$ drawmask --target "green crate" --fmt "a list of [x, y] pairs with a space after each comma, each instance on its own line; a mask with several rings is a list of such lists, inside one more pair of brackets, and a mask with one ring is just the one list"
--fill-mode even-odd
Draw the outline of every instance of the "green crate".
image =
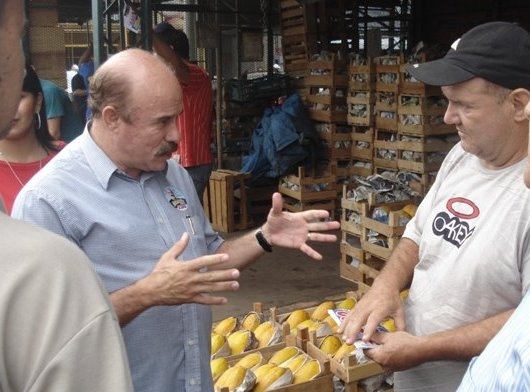
[[249, 80], [243, 79], [231, 79], [226, 84], [227, 91], [229, 95], [230, 100], [238, 102], [248, 102], [257, 99], [270, 98], [289, 94], [291, 86], [289, 75], [272, 75]]

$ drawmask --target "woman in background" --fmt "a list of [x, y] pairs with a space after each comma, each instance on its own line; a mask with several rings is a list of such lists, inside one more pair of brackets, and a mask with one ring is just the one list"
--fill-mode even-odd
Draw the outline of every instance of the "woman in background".
[[45, 113], [45, 104], [38, 76], [32, 67], [26, 65], [26, 75], [24, 79], [21, 97], [16, 115], [11, 122], [11, 128], [5, 138], [0, 141], [0, 199], [4, 202], [6, 213], [10, 214], [13, 203], [20, 190], [66, 143], [54, 140], [48, 130]]

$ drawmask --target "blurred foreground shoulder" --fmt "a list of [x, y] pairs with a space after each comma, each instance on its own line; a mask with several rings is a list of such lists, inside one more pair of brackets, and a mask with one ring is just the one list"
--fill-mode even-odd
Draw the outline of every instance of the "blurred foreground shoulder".
[[[120, 329], [114, 312], [103, 288], [87, 257], [73, 244], [59, 236], [0, 213], [0, 273], [2, 280], [0, 287], [0, 391], [20, 391], [24, 390], [41, 391], [57, 390], [102, 391], [132, 391], [130, 373]], [[2, 379], [2, 375], [9, 375], [9, 379]]]

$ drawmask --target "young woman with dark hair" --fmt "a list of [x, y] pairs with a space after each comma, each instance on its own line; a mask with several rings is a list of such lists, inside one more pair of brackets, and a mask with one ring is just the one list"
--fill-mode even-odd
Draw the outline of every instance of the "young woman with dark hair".
[[26, 66], [26, 75], [24, 79], [19, 105], [15, 116], [11, 121], [9, 130], [4, 139], [0, 140], [0, 194], [9, 215], [16, 195], [35, 173], [39, 171], [66, 143], [54, 140], [48, 130], [45, 107], [41, 86], [37, 74], [31, 66]]

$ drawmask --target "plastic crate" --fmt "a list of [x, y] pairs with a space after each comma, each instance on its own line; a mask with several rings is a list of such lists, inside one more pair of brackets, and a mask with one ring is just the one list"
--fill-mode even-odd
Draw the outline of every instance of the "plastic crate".
[[290, 90], [290, 77], [287, 75], [272, 75], [249, 80], [243, 79], [232, 79], [226, 82], [226, 89], [229, 96], [230, 100], [238, 102], [247, 102], [258, 99], [277, 97], [283, 95], [287, 95]]

